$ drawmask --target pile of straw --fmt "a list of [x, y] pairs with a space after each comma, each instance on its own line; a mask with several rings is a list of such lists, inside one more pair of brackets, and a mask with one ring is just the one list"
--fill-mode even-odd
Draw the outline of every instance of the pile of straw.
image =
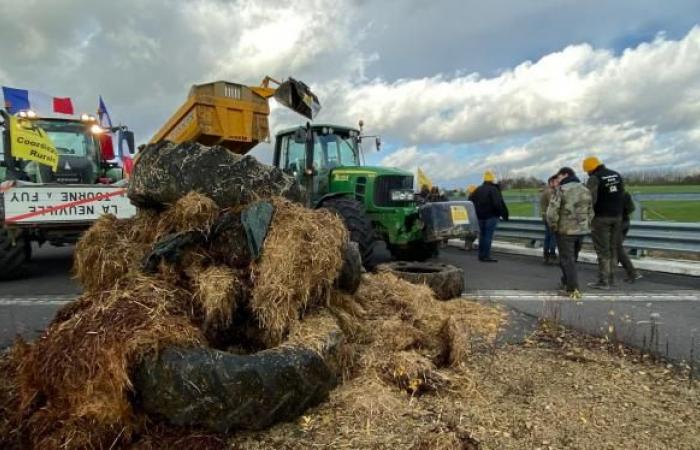
[[191, 299], [186, 292], [176, 289], [157, 279], [139, 277], [117, 287], [105, 298], [94, 298], [90, 305], [63, 321], [50, 326], [38, 341], [31, 346], [21, 363], [18, 377], [21, 415], [30, 418], [27, 438], [33, 448], [59, 448], [63, 445], [79, 448], [107, 446], [120, 434], [120, 438], [128, 441], [135, 426], [134, 414], [129, 397], [131, 393], [130, 369], [143, 358], [166, 346], [175, 345], [187, 346], [203, 344], [204, 340], [200, 332], [189, 320], [189, 313], [192, 309]]
[[186, 248], [177, 263], [161, 261], [154, 273], [142, 274], [143, 260], [159, 240], [174, 233], [196, 232], [206, 236], [226, 214], [235, 216], [240, 211], [222, 210], [209, 198], [192, 192], [162, 210], [142, 210], [132, 219], [120, 220], [108, 215], [97, 221], [76, 247], [74, 271], [86, 293], [59, 312], [40, 339], [29, 345], [17, 345], [11, 368], [3, 368], [14, 382], [0, 386], [0, 411], [16, 403], [18, 412], [0, 424], [28, 448], [54, 449], [126, 447], [153, 448], [157, 434], [167, 441], [214, 447], [225, 440], [155, 424], [135, 407], [131, 373], [138, 363], [167, 346], [208, 346], [246, 353], [278, 345], [307, 347], [319, 353], [340, 378], [366, 390], [357, 394], [353, 401], [399, 392], [410, 397], [448, 392], [451, 382], [449, 370], [470, 359], [474, 336], [493, 336], [504, 318], [500, 311], [464, 302], [438, 302], [428, 287], [413, 285], [388, 273], [363, 275], [361, 284], [354, 296], [334, 288], [343, 264], [343, 250], [348, 242], [348, 233], [339, 216], [323, 210], [310, 210], [281, 198], [270, 199], [275, 211], [259, 260], [251, 262], [241, 249], [248, 248], [240, 220], [231, 222], [228, 231]]

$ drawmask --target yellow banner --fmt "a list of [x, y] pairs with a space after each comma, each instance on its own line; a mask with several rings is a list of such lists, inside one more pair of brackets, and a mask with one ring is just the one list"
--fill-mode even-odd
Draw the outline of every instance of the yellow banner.
[[19, 159], [34, 161], [40, 164], [50, 166], [55, 173], [57, 169], [59, 158], [58, 153], [53, 143], [44, 130], [32, 123], [31, 120], [10, 116], [9, 131], [10, 129], [10, 153], [14, 158]]
[[427, 186], [428, 188], [432, 188], [432, 182], [425, 174], [420, 167], [418, 168], [417, 169], [417, 173], [418, 189], [420, 190], [423, 186]]

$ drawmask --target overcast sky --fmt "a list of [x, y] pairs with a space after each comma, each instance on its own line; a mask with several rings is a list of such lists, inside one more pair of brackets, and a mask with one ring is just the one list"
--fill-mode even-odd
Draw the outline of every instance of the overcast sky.
[[[385, 145], [381, 152], [369, 155], [369, 161], [413, 170], [418, 166], [444, 187], [460, 187], [477, 180], [488, 167], [500, 174], [547, 176], [563, 164], [579, 169], [582, 157], [595, 153], [611, 166], [623, 172], [654, 169], [700, 170], [700, 1], [623, 0], [582, 2], [565, 0], [417, 1], [367, 0], [227, 1], [165, 1], [0, 0], [0, 85], [43, 91], [52, 95], [72, 97], [77, 110], [95, 112], [98, 94], [103, 96], [114, 120], [131, 126], [140, 141], [147, 141], [183, 100], [192, 84], [222, 79], [256, 85], [266, 74], [278, 79], [290, 76], [306, 81], [319, 95], [323, 109], [317, 121], [355, 124], [362, 118], [368, 132], [381, 134]], [[273, 130], [299, 123], [303, 120], [274, 107], [270, 123]], [[254, 152], [262, 160], [270, 161], [270, 146], [262, 146]]]

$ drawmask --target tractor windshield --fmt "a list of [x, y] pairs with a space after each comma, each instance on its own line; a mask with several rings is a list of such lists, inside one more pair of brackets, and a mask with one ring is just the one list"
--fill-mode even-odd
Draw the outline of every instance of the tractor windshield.
[[90, 133], [87, 133], [84, 125], [80, 123], [70, 122], [46, 121], [38, 120], [37, 125], [45, 130], [58, 151], [59, 155], [63, 155], [81, 157], [88, 157], [92, 159], [96, 152], [96, 146], [95, 141]]
[[[314, 169], [318, 171], [326, 171], [338, 167], [359, 165], [359, 153], [357, 143], [357, 131], [349, 130], [335, 130], [325, 127], [323, 128], [315, 129], [313, 135], [314, 139], [313, 162]], [[306, 155], [305, 150], [305, 143], [294, 141], [292, 134], [282, 136], [281, 151], [283, 169], [291, 173], [301, 173], [305, 166]]]
[[315, 165], [319, 168], [326, 168], [331, 169], [337, 167], [358, 165], [358, 153], [355, 138], [346, 133], [339, 133], [331, 130], [326, 133], [315, 133], [314, 160]]

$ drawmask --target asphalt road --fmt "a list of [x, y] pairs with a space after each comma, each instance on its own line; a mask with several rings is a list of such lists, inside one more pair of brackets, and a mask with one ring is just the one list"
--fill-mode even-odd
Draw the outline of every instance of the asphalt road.
[[[620, 340], [629, 344], [650, 349], [676, 360], [688, 359], [692, 349], [697, 359], [700, 350], [696, 346], [700, 341], [700, 277], [643, 272], [644, 278], [633, 284], [619, 283], [612, 291], [604, 293], [585, 289], [582, 301], [574, 302], [556, 295], [559, 277], [559, 267], [542, 265], [539, 259], [527, 256], [497, 254], [498, 263], [480, 263], [475, 253], [453, 248], [441, 250], [440, 260], [464, 268], [466, 296], [504, 304], [531, 317], [553, 317], [572, 327], [594, 334]], [[0, 283], [0, 347], [8, 345], [17, 333], [29, 338], [35, 337], [52, 317], [55, 310], [79, 294], [80, 288], [70, 275], [72, 247], [55, 248], [45, 247], [35, 250], [29, 273], [25, 279]], [[579, 264], [580, 284], [595, 280], [595, 265]]]
[[[557, 290], [561, 270], [556, 266], [544, 266], [540, 259], [528, 256], [496, 254], [499, 263], [480, 263], [475, 252], [454, 248], [446, 248], [441, 253], [440, 260], [463, 268], [465, 272], [465, 296], [504, 304], [513, 309], [531, 316], [555, 319], [568, 326], [588, 333], [624, 343], [676, 361], [700, 361], [700, 277], [642, 271], [643, 278], [631, 285], [620, 281], [609, 293], [588, 288], [585, 284], [596, 280], [596, 266], [592, 264], [578, 264], [580, 284], [583, 288], [583, 298], [579, 301], [572, 301], [565, 297], [559, 297]], [[620, 268], [617, 277], [621, 280], [624, 274]]]

